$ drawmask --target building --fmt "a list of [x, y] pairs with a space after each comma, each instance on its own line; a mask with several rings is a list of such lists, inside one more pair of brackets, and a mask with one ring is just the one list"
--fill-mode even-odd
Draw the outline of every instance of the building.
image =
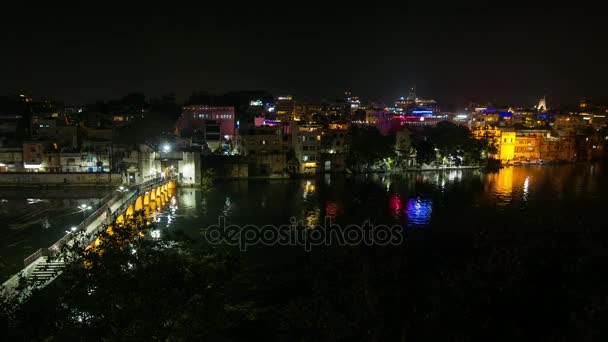
[[348, 126], [344, 124], [329, 124], [328, 127], [321, 130], [321, 139], [319, 149], [319, 167], [316, 171], [329, 172], [342, 172], [346, 170], [346, 155], [347, 151], [346, 138]]
[[276, 125], [278, 126], [250, 126], [239, 129], [239, 144], [238, 149], [241, 155], [247, 156], [263, 154], [276, 154], [283, 153], [283, 143], [282, 126]]
[[295, 155], [295, 157], [299, 165], [297, 172], [303, 174], [309, 174], [316, 173], [320, 160], [320, 153], [322, 130], [320, 125], [298, 125], [293, 128], [292, 139], [292, 145]]
[[[335, 103], [324, 103], [302, 102], [297, 102], [294, 106], [294, 118], [297, 120], [302, 120], [308, 122], [313, 122], [317, 123], [322, 122], [332, 122], [347, 116], [342, 114], [346, 112], [345, 104]], [[351, 113], [349, 109], [347, 113]]]
[[0, 147], [0, 172], [24, 172], [23, 163], [23, 151], [22, 147]]
[[510, 128], [486, 127], [487, 128], [476, 129], [472, 131], [473, 135], [478, 138], [484, 138], [495, 144], [497, 148], [497, 152], [493, 157], [500, 160], [503, 164], [520, 163], [533, 163], [563, 161], [573, 161], [576, 157], [576, 152], [575, 141], [572, 134], [565, 132], [557, 136], [552, 136], [548, 130], [540, 129], [521, 129], [517, 130]]
[[234, 107], [227, 106], [221, 107], [200, 105], [183, 106], [181, 115], [176, 124], [181, 136], [188, 136], [193, 137], [193, 143], [197, 142], [207, 145], [213, 151], [219, 149], [223, 142], [234, 140], [235, 126], [235, 112]]
[[544, 97], [540, 99], [538, 104], [535, 108], [541, 113], [544, 113], [548, 111], [548, 107], [546, 101], [546, 97]]
[[276, 114], [278, 120], [289, 121], [294, 119], [294, 100], [292, 95], [283, 95], [277, 97], [275, 104], [274, 110]]
[[249, 164], [249, 175], [254, 176], [284, 176], [287, 167], [286, 160], [286, 153], [287, 141], [284, 140], [283, 129], [282, 125], [264, 126], [252, 126], [254, 125], [239, 129], [239, 145], [238, 149], [241, 155], [245, 156], [246, 160]]

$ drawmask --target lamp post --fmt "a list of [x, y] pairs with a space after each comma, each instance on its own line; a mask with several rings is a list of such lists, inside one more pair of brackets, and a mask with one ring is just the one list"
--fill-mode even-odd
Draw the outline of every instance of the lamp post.
[[92, 207], [88, 205], [84, 204], [80, 205], [77, 207], [82, 211], [83, 215], [83, 220], [87, 219], [86, 218], [86, 210], [92, 209]]
[[117, 191], [121, 193], [125, 193], [129, 191], [128, 189], [121, 185], [117, 190]]

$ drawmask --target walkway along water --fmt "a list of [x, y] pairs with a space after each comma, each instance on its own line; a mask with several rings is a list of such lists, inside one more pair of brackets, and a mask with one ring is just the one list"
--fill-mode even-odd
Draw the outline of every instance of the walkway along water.
[[76, 227], [72, 227], [70, 231], [50, 247], [40, 249], [24, 259], [24, 268], [4, 283], [3, 288], [10, 290], [18, 289], [22, 278], [33, 281], [38, 287], [46, 286], [60, 275], [65, 265], [61, 260], [55, 259], [48, 261], [49, 257], [55, 257], [65, 244], [71, 245], [77, 232], [84, 232], [88, 244], [92, 243], [101, 232], [111, 223], [123, 221], [127, 217], [149, 205], [154, 211], [161, 197], [165, 203], [168, 190], [175, 188], [175, 181], [170, 178], [158, 178], [131, 187], [113, 196], [108, 196], [102, 200], [103, 204]]

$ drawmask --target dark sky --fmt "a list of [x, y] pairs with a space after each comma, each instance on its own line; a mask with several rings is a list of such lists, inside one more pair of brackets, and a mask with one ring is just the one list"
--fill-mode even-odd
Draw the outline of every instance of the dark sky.
[[196, 7], [166, 1], [162, 7], [141, 6], [122, 7], [103, 2], [87, 2], [79, 7], [59, 7], [55, 1], [45, 7], [15, 5], [4, 8], [0, 26], [2, 39], [0, 93], [24, 93], [77, 103], [114, 98], [136, 91], [155, 96], [172, 92], [182, 100], [195, 89], [213, 92], [262, 89], [276, 93], [291, 93], [301, 99], [334, 98], [348, 89], [368, 100], [389, 100], [407, 93], [408, 86], [416, 84], [419, 97], [434, 97], [442, 103], [464, 104], [468, 99], [490, 100], [496, 103], [531, 104], [545, 94], [550, 105], [574, 103], [580, 96], [597, 97], [608, 95], [608, 49], [605, 19], [593, 16], [594, 9], [514, 8], [443, 8], [438, 4], [425, 7], [396, 7], [386, 4], [372, 8], [322, 3], [284, 2], [284, 6], [259, 4], [246, 6], [228, 2], [221, 9], [201, 0]]

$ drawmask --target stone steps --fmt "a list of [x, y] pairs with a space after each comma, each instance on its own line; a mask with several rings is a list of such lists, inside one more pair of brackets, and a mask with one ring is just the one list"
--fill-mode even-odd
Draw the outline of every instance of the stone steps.
[[35, 281], [46, 281], [50, 280], [58, 275], [66, 266], [65, 262], [58, 261], [54, 261], [50, 262], [44, 261], [35, 266], [28, 278]]

